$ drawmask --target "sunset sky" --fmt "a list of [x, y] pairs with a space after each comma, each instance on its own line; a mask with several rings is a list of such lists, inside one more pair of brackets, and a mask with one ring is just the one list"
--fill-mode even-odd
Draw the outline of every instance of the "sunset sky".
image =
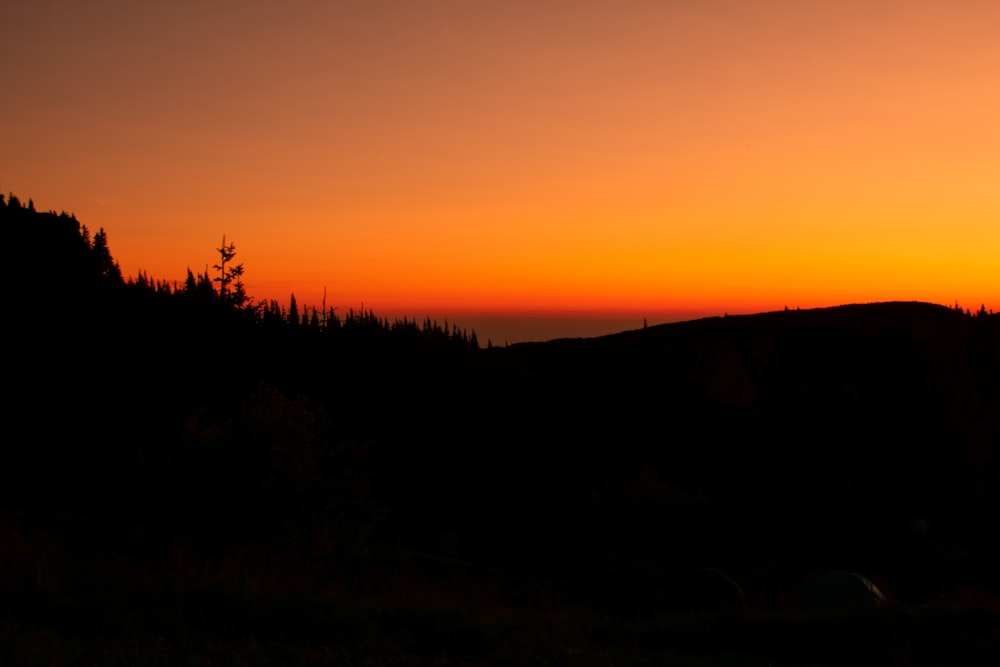
[[[253, 297], [320, 305], [365, 309], [382, 316], [443, 317], [471, 325], [487, 317], [606, 318], [634, 325], [700, 316], [888, 300], [917, 300], [1000, 309], [1000, 2], [694, 0], [690, 1], [184, 0], [2, 0], [4, 36], [0, 43], [0, 188], [47, 210], [72, 212], [93, 230], [103, 227], [125, 274], [173, 280], [213, 264], [223, 234], [234, 243]], [[496, 329], [493, 342], [553, 335]], [[557, 335], [592, 335], [603, 331], [578, 328]]]

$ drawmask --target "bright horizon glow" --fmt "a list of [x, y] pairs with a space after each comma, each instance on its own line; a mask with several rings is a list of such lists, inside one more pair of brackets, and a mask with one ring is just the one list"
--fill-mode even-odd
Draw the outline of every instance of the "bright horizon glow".
[[98, 0], [88, 3], [16, 3], [4, 13], [10, 30], [0, 46], [5, 71], [0, 191], [35, 200], [36, 208], [71, 211], [92, 230], [103, 227], [124, 273], [177, 281], [212, 264], [224, 233], [246, 268], [247, 291], [257, 299], [320, 306], [326, 288], [326, 306], [373, 310], [378, 316], [465, 320], [519, 317], [650, 322], [877, 301], [924, 301], [1000, 310], [1000, 85], [999, 5], [989, 2], [819, 2], [711, 0], [697, 3], [563, 1], [472, 3], [445, 0], [357, 2], [194, 0], [144, 3]]

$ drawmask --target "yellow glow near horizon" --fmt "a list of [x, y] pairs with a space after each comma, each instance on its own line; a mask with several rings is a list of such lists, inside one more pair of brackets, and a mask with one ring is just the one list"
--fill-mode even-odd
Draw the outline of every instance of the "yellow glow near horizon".
[[222, 234], [235, 243], [251, 295], [319, 306], [325, 286], [328, 304], [386, 313], [586, 314], [728, 313], [880, 300], [918, 300], [1000, 308], [1000, 187], [1000, 108], [999, 7], [990, 2], [735, 2], [517, 2], [489, 5], [449, 2], [239, 3], [226, 0], [140, 4], [102, 0], [90, 7], [25, 5], [11, 9], [6, 22], [17, 26], [0, 47], [8, 72], [0, 121], [4, 137], [0, 187], [44, 208], [72, 210], [88, 227], [104, 227], [124, 272], [178, 280], [213, 263]]

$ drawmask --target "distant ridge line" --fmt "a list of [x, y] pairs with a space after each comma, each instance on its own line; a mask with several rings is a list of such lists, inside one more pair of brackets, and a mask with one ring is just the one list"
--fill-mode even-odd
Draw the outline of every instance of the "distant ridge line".
[[674, 322], [669, 322], [592, 337], [566, 337], [543, 341], [520, 342], [512, 344], [508, 348], [522, 348], [534, 346], [557, 344], [566, 345], [576, 342], [621, 340], [642, 336], [654, 336], [667, 332], [679, 332], [693, 328], [716, 326], [723, 322], [738, 322], [744, 326], [753, 322], [767, 322], [791, 316], [806, 320], [817, 318], [835, 317], [842, 314], [854, 317], [868, 314], [897, 317], [907, 313], [942, 316], [968, 317], [966, 311], [951, 306], [916, 300], [909, 301], [896, 300], [864, 303], [852, 303], [803, 309], [792, 308], [754, 313], [716, 315]]

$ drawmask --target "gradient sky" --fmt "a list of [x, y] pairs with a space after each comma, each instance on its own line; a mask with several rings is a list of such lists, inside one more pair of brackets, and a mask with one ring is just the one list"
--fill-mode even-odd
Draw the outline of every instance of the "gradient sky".
[[73, 211], [90, 228], [104, 227], [123, 272], [173, 280], [212, 264], [223, 233], [235, 244], [251, 296], [319, 305], [326, 287], [328, 306], [372, 308], [380, 316], [469, 318], [502, 315], [647, 318], [652, 322], [684, 317], [899, 299], [1000, 308], [1000, 3], [951, 1], [694, 1], [178, 0], [2, 0], [4, 36], [0, 43], [0, 191], [35, 200], [36, 208]]

